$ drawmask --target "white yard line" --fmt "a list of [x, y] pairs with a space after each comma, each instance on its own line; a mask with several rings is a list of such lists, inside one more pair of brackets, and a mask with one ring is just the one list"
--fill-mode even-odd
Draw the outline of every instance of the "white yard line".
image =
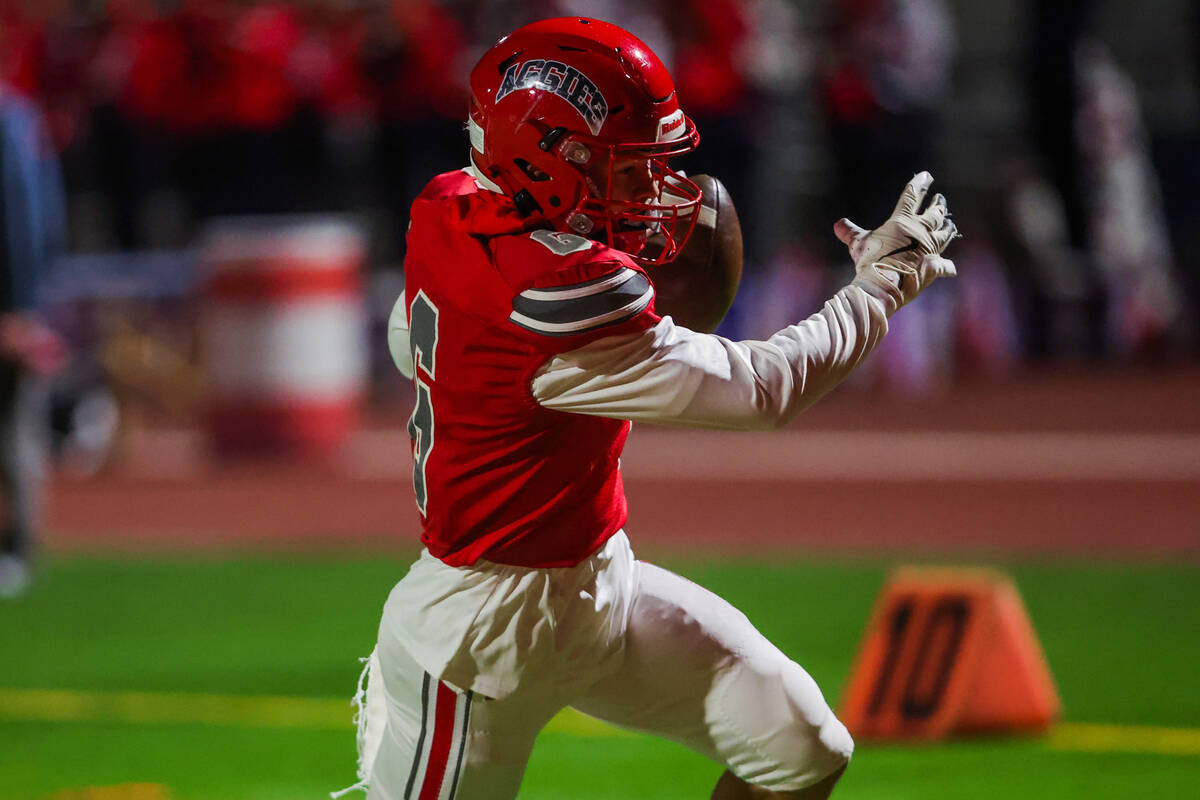
[[[88, 692], [84, 691], [0, 688], [0, 722], [91, 723], [143, 725], [186, 724], [259, 728], [257, 727], [350, 732], [353, 728], [350, 699], [199, 694], [178, 692]], [[1082, 723], [1060, 723], [1042, 740], [1049, 749], [1062, 751], [1151, 753], [1180, 756], [1200, 756], [1200, 729]], [[635, 735], [566, 708], [547, 725], [546, 732], [589, 738]]]
[[1174, 728], [1150, 726], [1114, 725], [1083, 723], [1065, 723], [1057, 726], [1047, 738], [1048, 748], [1055, 750], [1085, 752], [1125, 752], [1188, 756], [1200, 756], [1200, 728]]
[[200, 694], [179, 692], [94, 692], [66, 690], [17, 689], [0, 688], [0, 721], [76, 722], [110, 722], [130, 724], [195, 724], [243, 727], [276, 727], [323, 730], [352, 728], [353, 709], [348, 698], [343, 700], [312, 698]]

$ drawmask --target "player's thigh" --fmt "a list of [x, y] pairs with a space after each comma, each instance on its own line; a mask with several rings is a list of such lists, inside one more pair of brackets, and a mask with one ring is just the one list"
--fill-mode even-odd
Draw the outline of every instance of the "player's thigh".
[[564, 703], [519, 693], [500, 701], [456, 689], [433, 677], [416, 664], [398, 641], [381, 635], [377, 651], [386, 707], [386, 725], [370, 771], [368, 800], [509, 800], [516, 796], [538, 731]]
[[675, 574], [649, 564], [638, 563], [638, 591], [628, 628], [626, 657], [621, 668], [573, 704], [582, 711], [614, 723], [669, 738], [727, 765], [739, 778], [780, 791], [802, 788], [817, 782], [846, 763], [852, 749], [852, 739], [830, 709], [812, 677], [765, 638], [742, 613], [720, 597]]

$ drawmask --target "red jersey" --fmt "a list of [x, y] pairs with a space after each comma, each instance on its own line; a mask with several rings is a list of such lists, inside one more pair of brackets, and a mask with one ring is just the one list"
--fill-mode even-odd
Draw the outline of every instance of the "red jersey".
[[643, 331], [660, 321], [653, 308], [653, 288], [644, 271], [625, 253], [577, 236], [545, 230], [519, 215], [507, 197], [479, 188], [471, 175], [464, 171], [440, 175], [427, 186], [412, 207], [406, 262], [406, 298], [417, 398], [409, 429], [413, 439], [414, 487], [423, 525], [422, 540], [432, 554], [453, 566], [469, 565], [481, 558], [498, 563], [537, 567], [569, 566], [584, 560], [624, 525], [628, 511], [617, 463], [630, 426], [627, 421], [553, 411], [540, 406], [531, 393], [531, 378], [552, 357], [606, 336]]

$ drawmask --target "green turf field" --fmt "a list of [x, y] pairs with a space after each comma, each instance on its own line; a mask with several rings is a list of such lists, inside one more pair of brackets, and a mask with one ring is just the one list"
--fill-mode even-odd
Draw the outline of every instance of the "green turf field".
[[[356, 658], [370, 649], [380, 605], [407, 564], [394, 558], [314, 559], [169, 560], [75, 559], [51, 561], [30, 597], [0, 607], [0, 798], [283, 800], [320, 797], [353, 781], [353, 736], [348, 699], [358, 672]], [[1006, 568], [1016, 577], [1057, 679], [1068, 723], [1080, 723], [1046, 739], [981, 741], [922, 747], [861, 747], [835, 798], [1183, 798], [1200, 796], [1200, 566], [1108, 566], [1059, 563]], [[725, 565], [667, 559], [663, 562], [731, 599], [771, 638], [809, 669], [831, 698], [837, 698], [886, 566], [880, 563], [818, 562]], [[614, 731], [579, 717], [564, 717], [542, 734], [521, 797], [539, 799], [705, 798], [720, 768], [673, 745]], [[87, 793], [81, 788], [124, 787]]]

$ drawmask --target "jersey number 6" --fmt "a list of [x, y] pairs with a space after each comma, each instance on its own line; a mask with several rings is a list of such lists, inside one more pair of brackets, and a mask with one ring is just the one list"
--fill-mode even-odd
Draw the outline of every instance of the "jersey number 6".
[[430, 383], [435, 380], [436, 351], [438, 336], [438, 309], [422, 291], [418, 292], [409, 305], [410, 340], [409, 344], [414, 368], [414, 381], [416, 392], [415, 408], [408, 424], [408, 431], [413, 442], [413, 455], [414, 463], [413, 480], [415, 499], [421, 514], [425, 515], [427, 503], [426, 465], [434, 444], [434, 419], [430, 386], [422, 377], [427, 376]]

